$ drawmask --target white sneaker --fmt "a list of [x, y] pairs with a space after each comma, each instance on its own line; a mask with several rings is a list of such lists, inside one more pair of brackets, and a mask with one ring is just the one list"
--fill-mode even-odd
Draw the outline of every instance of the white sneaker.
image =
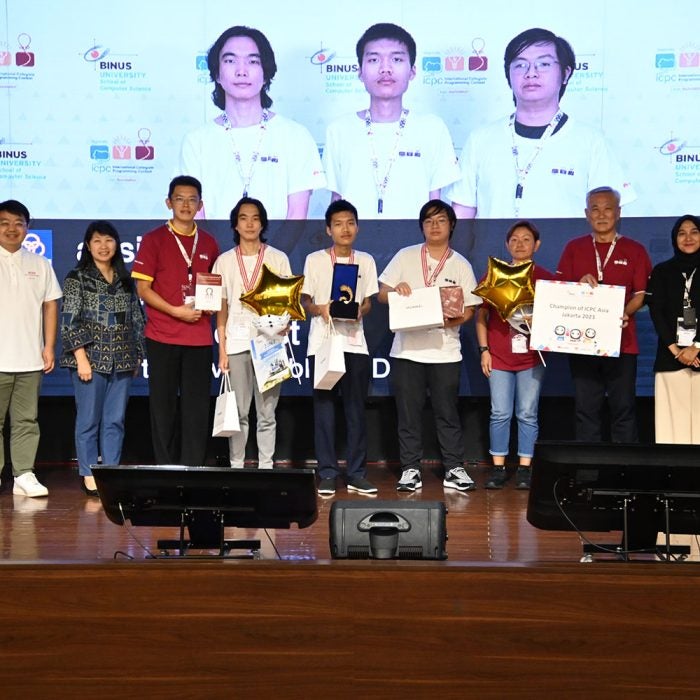
[[48, 489], [39, 482], [33, 472], [26, 472], [14, 478], [13, 494], [31, 497], [40, 497], [49, 495]]

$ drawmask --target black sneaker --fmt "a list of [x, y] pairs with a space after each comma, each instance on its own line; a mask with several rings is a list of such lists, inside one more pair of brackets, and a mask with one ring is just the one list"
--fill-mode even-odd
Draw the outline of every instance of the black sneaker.
[[474, 482], [463, 467], [455, 467], [446, 472], [443, 482], [443, 486], [461, 491], [468, 491], [473, 490], [477, 487]]
[[320, 479], [317, 491], [319, 495], [324, 496], [333, 496], [336, 491], [336, 478], [323, 478]]
[[531, 469], [526, 467], [519, 467], [516, 472], [515, 479], [515, 489], [526, 490], [530, 489], [531, 483]]
[[412, 492], [422, 487], [422, 482], [420, 470], [413, 468], [408, 468], [403, 470], [401, 477], [396, 487], [397, 491], [404, 492]]
[[364, 477], [354, 477], [347, 480], [347, 490], [367, 495], [373, 495], [377, 493], [378, 489]]
[[489, 472], [484, 488], [487, 489], [491, 489], [495, 490], [503, 488], [507, 480], [507, 472], [505, 467], [493, 467]]

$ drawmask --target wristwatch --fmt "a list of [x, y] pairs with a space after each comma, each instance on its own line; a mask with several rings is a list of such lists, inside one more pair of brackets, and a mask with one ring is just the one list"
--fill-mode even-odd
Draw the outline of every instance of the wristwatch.
[[480, 346], [479, 345], [478, 350], [480, 354], [482, 353], [490, 350], [489, 346]]

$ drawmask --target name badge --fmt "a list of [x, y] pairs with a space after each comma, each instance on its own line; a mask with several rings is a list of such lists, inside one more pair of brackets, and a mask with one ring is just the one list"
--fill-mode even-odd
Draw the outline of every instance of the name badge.
[[693, 344], [696, 332], [696, 328], [694, 324], [692, 327], [686, 327], [683, 317], [677, 317], [677, 331], [676, 342], [681, 347], [688, 347]]
[[514, 354], [523, 354], [528, 352], [527, 341], [527, 336], [520, 333], [515, 333], [511, 338], [511, 349]]

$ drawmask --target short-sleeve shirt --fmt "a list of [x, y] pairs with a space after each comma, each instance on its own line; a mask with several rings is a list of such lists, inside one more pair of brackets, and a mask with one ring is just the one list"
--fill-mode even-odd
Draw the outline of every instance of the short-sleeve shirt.
[[[496, 310], [489, 307], [487, 326], [487, 332], [488, 344], [492, 360], [492, 368], [498, 370], [516, 372], [538, 366], [541, 362], [539, 354], [532, 350], [522, 353], [513, 353], [513, 337], [517, 332], [509, 322], [503, 320]], [[553, 280], [557, 277], [540, 266], [534, 266], [532, 273], [533, 284], [537, 279]]]
[[[645, 293], [652, 268], [649, 256], [643, 245], [629, 238], [620, 236], [610, 257], [603, 269], [603, 284], [616, 285], [625, 287], [625, 304], [636, 294]], [[593, 238], [590, 234], [571, 240], [566, 246], [562, 254], [557, 270], [558, 279], [578, 282], [584, 275], [591, 274], [597, 278], [597, 266]], [[634, 314], [622, 331], [620, 353], [639, 354]], [[597, 244], [601, 263], [605, 261], [610, 244]]]
[[[391, 357], [429, 364], [438, 363], [458, 362], [462, 359], [459, 327], [451, 327], [426, 330], [400, 331], [396, 332], [390, 353]], [[408, 283], [413, 290], [426, 287], [423, 272], [421, 257], [422, 243], [399, 250], [378, 278], [380, 282], [394, 288], [402, 281]], [[462, 286], [465, 307], [481, 305], [482, 299], [472, 293], [477, 285], [471, 265], [463, 256], [453, 250], [446, 262], [433, 286]], [[428, 273], [430, 276], [439, 262], [428, 255]]]
[[[212, 271], [222, 276], [222, 295], [227, 301], [228, 311], [225, 344], [227, 354], [235, 354], [250, 351], [250, 339], [257, 335], [257, 331], [252, 324], [257, 315], [252, 309], [241, 303], [240, 296], [246, 292], [235, 248], [222, 254], [216, 261]], [[267, 244], [263, 254], [263, 263], [276, 274], [282, 276], [290, 276], [292, 274], [287, 254]], [[258, 255], [242, 255], [243, 264], [252, 288], [257, 281], [252, 279], [258, 260]]]
[[[469, 136], [460, 156], [461, 178], [445, 195], [453, 201], [462, 205], [476, 208], [476, 218], [514, 218], [518, 207], [517, 218], [577, 218], [582, 216], [586, 193], [592, 189], [602, 186], [612, 186], [621, 193], [621, 204], [626, 204], [637, 198], [634, 190], [600, 132], [569, 116], [561, 128], [553, 133], [540, 152], [536, 150], [541, 144], [540, 139], [516, 135], [514, 140], [508, 118], [472, 131]], [[532, 166], [526, 177], [521, 198], [514, 198], [518, 182], [513, 152], [514, 141], [519, 154], [518, 161], [521, 168], [532, 161]]]
[[[228, 219], [232, 208], [244, 191], [244, 177], [251, 177], [247, 194], [263, 201], [270, 219], [285, 219], [287, 214], [288, 196], [298, 192], [323, 188], [325, 184], [318, 148], [307, 128], [276, 113], [268, 122], [262, 138], [259, 125], [226, 130], [223, 126], [212, 122], [187, 134], [182, 143], [179, 174], [193, 175], [202, 183], [204, 195], [204, 208], [208, 219]], [[240, 156], [240, 165], [236, 161], [236, 150]], [[257, 156], [253, 164], [252, 159], [256, 152]]]
[[[325, 304], [330, 301], [333, 275], [333, 265], [328, 248], [310, 253], [306, 259], [304, 269], [304, 282], [301, 293], [307, 295], [317, 304]], [[353, 251], [353, 263], [359, 266], [355, 301], [361, 304], [364, 300], [378, 292], [376, 265], [372, 256], [362, 251]], [[368, 354], [368, 349], [364, 333], [363, 320], [349, 321], [342, 320], [334, 321], [334, 329], [344, 340], [344, 351], [359, 354]], [[315, 355], [325, 336], [327, 325], [322, 317], [314, 316], [311, 320], [308, 341], [307, 356]], [[350, 257], [337, 257], [337, 263], [350, 263]]]
[[42, 351], [44, 346], [43, 335], [43, 303], [59, 299], [62, 295], [61, 289], [51, 264], [43, 257], [29, 252], [22, 248], [12, 254], [4, 248], [0, 247], [0, 294], [3, 301], [0, 305], [0, 325], [4, 338], [0, 345], [0, 371], [10, 373], [42, 370], [44, 366]]
[[[459, 169], [450, 135], [444, 122], [435, 115], [414, 113], [410, 111], [404, 129], [397, 133], [397, 122], [371, 124], [374, 136], [370, 142], [365, 121], [355, 113], [340, 118], [328, 125], [323, 157], [328, 189], [339, 194], [357, 207], [361, 218], [415, 219], [421, 207], [429, 198], [429, 193], [447, 186], [459, 179]], [[383, 180], [393, 155], [394, 160], [388, 172], [387, 186], [383, 199], [382, 213], [378, 213], [378, 194], [375, 179]], [[372, 160], [376, 156], [378, 163], [377, 171], [373, 171]]]
[[[133, 265], [132, 278], [152, 281], [152, 289], [171, 305], [180, 306], [184, 303], [183, 286], [188, 285], [188, 266], [173, 234], [165, 224], [144, 235]], [[196, 323], [184, 322], [146, 304], [146, 321], [145, 337], [164, 344], [191, 346], [211, 345], [213, 341], [211, 316], [204, 313]], [[192, 262], [192, 284], [196, 279], [196, 273], [209, 273], [219, 253], [217, 241], [205, 231], [199, 229], [196, 249]], [[177, 235], [187, 254], [191, 256], [195, 236]]]

